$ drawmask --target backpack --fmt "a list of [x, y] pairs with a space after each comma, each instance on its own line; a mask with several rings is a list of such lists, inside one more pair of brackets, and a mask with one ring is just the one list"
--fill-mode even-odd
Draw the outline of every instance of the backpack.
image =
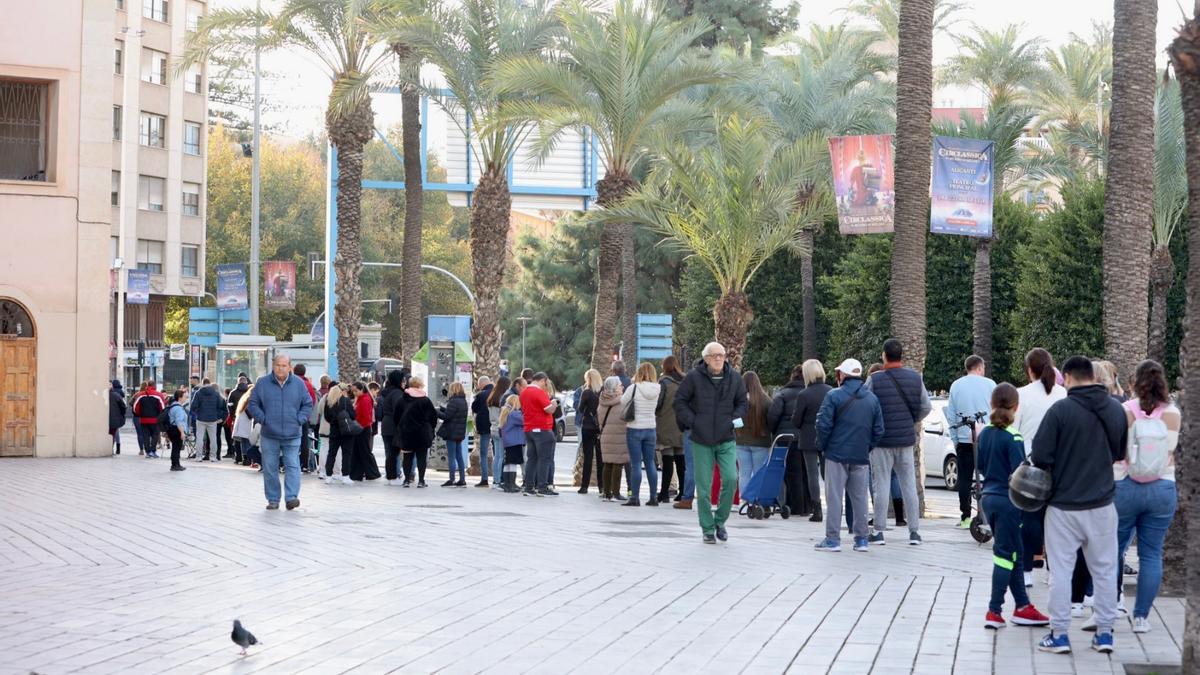
[[1167, 406], [1163, 406], [1153, 414], [1148, 415], [1137, 404], [1125, 406], [1136, 417], [1130, 428], [1127, 468], [1129, 477], [1139, 483], [1148, 483], [1161, 479], [1168, 471], [1171, 458], [1171, 451], [1168, 439], [1169, 430], [1161, 417]]
[[178, 404], [173, 402], [162, 410], [158, 415], [156, 419], [156, 424], [158, 425], [159, 429], [165, 431], [170, 426], [169, 415], [170, 409]]

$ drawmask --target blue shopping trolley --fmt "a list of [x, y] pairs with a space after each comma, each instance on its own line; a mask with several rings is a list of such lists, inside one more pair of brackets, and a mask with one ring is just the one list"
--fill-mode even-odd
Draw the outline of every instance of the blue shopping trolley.
[[794, 439], [793, 434], [779, 434], [773, 441], [767, 462], [751, 475], [745, 490], [741, 495], [742, 504], [739, 508], [739, 514], [747, 515], [752, 519], [765, 519], [776, 513], [786, 520], [791, 514], [790, 508], [780, 502], [779, 497], [782, 488], [788, 450]]

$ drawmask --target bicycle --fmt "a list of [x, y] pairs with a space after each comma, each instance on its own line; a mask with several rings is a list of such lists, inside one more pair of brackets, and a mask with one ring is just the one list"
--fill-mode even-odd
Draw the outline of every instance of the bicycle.
[[[976, 515], [971, 519], [970, 532], [973, 539], [981, 544], [986, 543], [991, 540], [993, 534], [981, 505], [982, 493], [982, 481], [975, 455], [978, 437], [977, 432], [977, 425], [987, 416], [987, 412], [980, 411], [972, 415], [961, 415], [957, 424], [950, 426], [951, 430], [963, 427], [969, 427], [971, 431], [971, 442], [973, 457], [973, 470], [971, 494], [976, 506]], [[960, 475], [959, 480], [964, 479]]]

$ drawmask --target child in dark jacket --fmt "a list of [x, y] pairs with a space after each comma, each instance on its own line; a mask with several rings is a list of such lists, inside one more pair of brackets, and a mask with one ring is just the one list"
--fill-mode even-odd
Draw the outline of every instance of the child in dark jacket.
[[501, 440], [504, 447], [504, 462], [502, 478], [503, 491], [507, 493], [514, 493], [520, 491], [516, 484], [516, 474], [523, 462], [525, 441], [525, 437], [523, 416], [519, 397], [515, 395], [509, 395], [500, 413]]
[[993, 533], [993, 564], [991, 597], [984, 627], [998, 629], [1007, 625], [1001, 613], [1006, 590], [1011, 591], [1015, 606], [1012, 622], [1017, 625], [1044, 626], [1049, 624], [1049, 618], [1039, 612], [1030, 602], [1024, 585], [1021, 540], [1022, 512], [1012, 504], [1008, 494], [1009, 477], [1025, 459], [1024, 443], [1020, 434], [1012, 427], [1018, 405], [1018, 391], [1012, 384], [1002, 383], [994, 389], [991, 398], [991, 423], [979, 435], [976, 446], [976, 464], [983, 479], [982, 508]]

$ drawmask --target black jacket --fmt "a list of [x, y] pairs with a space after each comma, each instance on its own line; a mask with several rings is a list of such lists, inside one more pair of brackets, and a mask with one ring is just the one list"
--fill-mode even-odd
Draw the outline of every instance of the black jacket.
[[123, 389], [114, 388], [109, 390], [109, 429], [118, 429], [124, 426], [126, 419], [127, 406], [124, 397], [124, 393]]
[[598, 416], [598, 410], [600, 399], [599, 393], [592, 390], [590, 388], [584, 387], [581, 393], [578, 410], [581, 430], [598, 432], [600, 428]]
[[344, 437], [353, 438], [353, 435], [343, 434], [339, 418], [343, 412], [348, 415], [350, 419], [355, 419], [356, 413], [352, 397], [344, 393], [332, 406], [327, 405], [322, 413], [329, 424], [329, 437], [332, 441]]
[[716, 382], [708, 372], [707, 366], [701, 358], [685, 377], [676, 394], [674, 405], [678, 422], [686, 430], [691, 430], [691, 440], [696, 443], [711, 446], [734, 440], [735, 434], [733, 419], [745, 417], [747, 410], [747, 395], [744, 383], [739, 373], [726, 362], [720, 381]]
[[816, 422], [817, 414], [826, 395], [831, 391], [832, 387], [824, 382], [816, 382], [802, 390], [796, 398], [792, 419], [792, 426], [798, 430], [797, 443], [797, 448], [801, 450], [813, 451], [817, 450], [816, 433]]
[[467, 422], [468, 406], [464, 395], [457, 395], [448, 399], [444, 407], [437, 412], [437, 416], [444, 421], [443, 428], [438, 435], [448, 440], [458, 441], [465, 439]]
[[191, 410], [197, 421], [212, 422], [222, 421], [227, 417], [228, 406], [225, 400], [213, 385], [199, 387], [193, 395], [191, 402]]
[[1123, 408], [1110, 397], [1102, 384], [1072, 387], [1066, 398], [1053, 404], [1046, 413], [1033, 441], [1030, 459], [1034, 465], [1050, 471], [1052, 476], [1052, 493], [1047, 504], [1065, 510], [1087, 510], [1106, 506], [1112, 502], [1115, 489], [1112, 464], [1125, 458], [1127, 437], [1127, 421]]
[[795, 380], [790, 381], [775, 394], [767, 414], [767, 428], [773, 436], [784, 434], [797, 434], [797, 429], [792, 422], [796, 399], [805, 387], [803, 380]]
[[239, 383], [231, 392], [227, 400], [229, 415], [236, 416], [236, 408], [241, 398], [249, 388], [247, 384], [243, 383]]
[[399, 432], [395, 437], [401, 448], [406, 451], [426, 450], [433, 445], [434, 433], [438, 420], [438, 413], [433, 404], [427, 396], [415, 397], [405, 393], [404, 406], [404, 413], [399, 419]]
[[492, 423], [488, 409], [487, 401], [495, 385], [489, 384], [479, 391], [473, 399], [471, 406], [471, 411], [475, 415], [476, 425], [476, 431], [480, 434], [490, 434], [492, 430]]
[[400, 415], [403, 411], [401, 403], [404, 396], [403, 389], [388, 382], [381, 391], [377, 401], [375, 415], [380, 424], [382, 436], [392, 436], [395, 432], [396, 422], [398, 418], [397, 407], [401, 406]]

